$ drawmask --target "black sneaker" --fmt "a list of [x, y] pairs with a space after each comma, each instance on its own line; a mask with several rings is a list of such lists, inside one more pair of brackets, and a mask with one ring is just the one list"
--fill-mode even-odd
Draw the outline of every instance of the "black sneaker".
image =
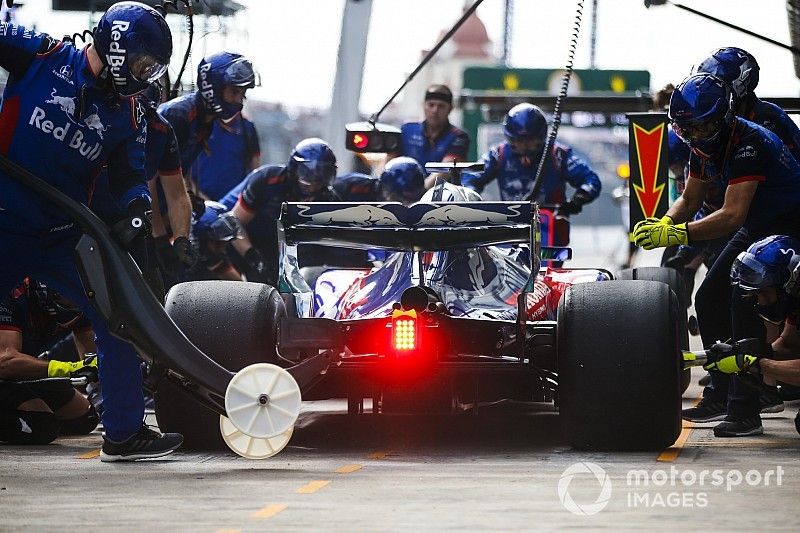
[[717, 437], [737, 437], [757, 435], [763, 434], [764, 432], [760, 416], [753, 417], [737, 420], [726, 420], [714, 427], [714, 435]]
[[143, 425], [138, 432], [124, 441], [117, 443], [104, 436], [100, 457], [102, 462], [131, 461], [140, 459], [155, 458], [161, 457], [169, 454], [179, 447], [183, 441], [183, 435], [176, 433], [167, 433], [161, 434]]
[[720, 402], [707, 398], [703, 398], [697, 406], [682, 410], [681, 415], [683, 419], [694, 422], [703, 423], [724, 420], [727, 413], [727, 406]]
[[784, 404], [778, 392], [777, 387], [764, 386], [759, 396], [760, 408], [760, 413], [778, 413], [784, 411]]

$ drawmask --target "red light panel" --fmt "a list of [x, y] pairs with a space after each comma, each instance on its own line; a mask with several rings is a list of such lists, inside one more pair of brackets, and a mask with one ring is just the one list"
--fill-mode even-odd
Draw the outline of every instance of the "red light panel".
[[395, 349], [399, 351], [409, 351], [415, 349], [417, 340], [416, 335], [416, 320], [412, 318], [403, 318], [394, 321], [393, 328], [393, 344]]
[[365, 149], [369, 144], [369, 140], [366, 134], [360, 133], [354, 133], [352, 139], [352, 145], [358, 149]]

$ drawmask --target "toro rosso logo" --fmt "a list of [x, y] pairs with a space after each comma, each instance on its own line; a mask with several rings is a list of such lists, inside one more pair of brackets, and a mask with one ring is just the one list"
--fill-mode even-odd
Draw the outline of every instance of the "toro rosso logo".
[[111, 41], [108, 52], [106, 55], [111, 74], [116, 85], [120, 86], [124, 86], [126, 82], [125, 76], [121, 74], [121, 69], [125, 63], [126, 55], [126, 49], [122, 47], [120, 40], [123, 33], [127, 31], [130, 25], [129, 21], [122, 21], [116, 20], [112, 22], [111, 35]]

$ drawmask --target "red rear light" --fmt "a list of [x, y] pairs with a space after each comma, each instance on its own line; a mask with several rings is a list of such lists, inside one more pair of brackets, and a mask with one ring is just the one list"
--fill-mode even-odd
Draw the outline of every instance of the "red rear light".
[[416, 350], [419, 344], [419, 340], [417, 326], [417, 318], [416, 311], [412, 310], [408, 311], [395, 310], [392, 315], [392, 347], [399, 352], [407, 352]]
[[362, 133], [355, 133], [352, 137], [352, 142], [353, 146], [359, 149], [364, 149], [368, 147], [369, 143], [369, 139], [367, 135]]

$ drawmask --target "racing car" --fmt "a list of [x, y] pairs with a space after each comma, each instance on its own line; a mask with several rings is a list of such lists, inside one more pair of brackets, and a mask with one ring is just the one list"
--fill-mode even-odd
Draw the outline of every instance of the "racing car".
[[[226, 417], [201, 407], [177, 379], [160, 380], [156, 392], [156, 414], [161, 430], [183, 432], [186, 447], [215, 448], [225, 444], [244, 457], [267, 458], [288, 444], [301, 400], [344, 398], [352, 415], [410, 412], [464, 412], [499, 399], [555, 402], [566, 441], [580, 449], [628, 450], [657, 449], [671, 445], [679, 435], [683, 368], [681, 350], [687, 347], [685, 312], [678, 299], [680, 285], [674, 270], [655, 268], [627, 270], [617, 277], [601, 268], [563, 268], [545, 264], [547, 260], [563, 261], [571, 257], [571, 249], [542, 246], [539, 206], [528, 202], [485, 202], [462, 187], [442, 181], [415, 204], [385, 203], [285, 203], [278, 225], [280, 259], [278, 287], [246, 282], [204, 281], [181, 283], [170, 290], [165, 305], [168, 315], [196, 347], [234, 375], [225, 394]], [[383, 261], [361, 268], [298, 268], [296, 246], [307, 243], [382, 252]], [[322, 357], [328, 364], [323, 370], [308, 374], [298, 388], [287, 371]]]

